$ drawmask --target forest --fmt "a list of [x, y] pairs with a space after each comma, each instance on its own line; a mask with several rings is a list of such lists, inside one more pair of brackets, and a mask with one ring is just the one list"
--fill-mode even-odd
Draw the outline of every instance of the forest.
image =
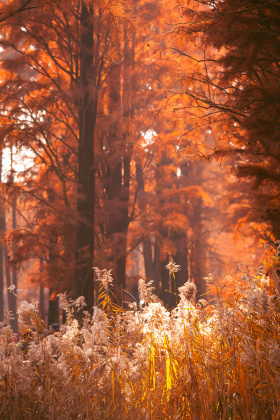
[[109, 419], [280, 420], [280, 47], [280, 0], [0, 0], [0, 397], [0, 419]]

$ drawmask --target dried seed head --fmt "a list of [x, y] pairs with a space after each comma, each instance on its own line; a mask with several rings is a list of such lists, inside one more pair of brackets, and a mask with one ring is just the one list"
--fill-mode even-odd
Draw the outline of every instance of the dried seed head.
[[97, 280], [102, 282], [104, 288], [108, 293], [109, 287], [113, 282], [113, 278], [111, 272], [113, 270], [108, 270], [104, 269], [102, 270], [97, 267], [93, 267], [94, 270], [96, 274]]
[[208, 302], [204, 299], [199, 299], [196, 306], [199, 308], [205, 308], [208, 304]]
[[260, 314], [258, 315], [263, 315], [268, 313], [269, 309], [269, 297], [265, 289], [261, 291], [261, 289], [257, 287], [255, 288], [250, 290], [250, 293], [248, 297], [248, 306], [251, 311]]
[[269, 310], [269, 299], [266, 290], [263, 290], [261, 294], [260, 301], [261, 310], [262, 314], [267, 314]]
[[251, 289], [248, 298], [248, 308], [253, 312], [257, 312], [259, 311], [260, 301], [260, 296], [259, 289], [255, 288], [257, 289]]
[[181, 267], [180, 265], [176, 265], [173, 259], [171, 259], [171, 261], [164, 267], [170, 272], [168, 273], [172, 274], [179, 271]]
[[208, 276], [203, 278], [206, 282], [208, 284], [214, 284], [215, 282], [214, 275], [211, 273], [209, 273]]
[[188, 282], [185, 283], [184, 286], [178, 288], [181, 298], [182, 298], [190, 302], [195, 300], [197, 289], [194, 283], [192, 283], [188, 281]]
[[15, 290], [16, 286], [13, 284], [12, 284], [6, 289], [9, 290], [11, 292], [13, 292]]

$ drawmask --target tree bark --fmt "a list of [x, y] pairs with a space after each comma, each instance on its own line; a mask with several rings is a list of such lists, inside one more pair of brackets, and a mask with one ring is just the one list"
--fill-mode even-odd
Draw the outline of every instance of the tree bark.
[[197, 300], [202, 298], [206, 291], [206, 281], [202, 278], [206, 275], [205, 271], [206, 251], [204, 244], [205, 240], [203, 236], [203, 225], [202, 210], [203, 206], [202, 199], [200, 199], [195, 207], [195, 214], [193, 223], [194, 229], [193, 241], [192, 248], [192, 277], [197, 288]]
[[77, 208], [79, 216], [76, 232], [76, 257], [75, 280], [75, 298], [84, 295], [88, 311], [92, 311], [94, 303], [93, 293], [94, 287], [93, 265], [94, 255], [94, 212], [95, 190], [94, 149], [94, 133], [96, 121], [97, 107], [97, 96], [94, 82], [93, 65], [93, 52], [94, 46], [93, 27], [94, 15], [92, 6], [88, 6], [85, 2], [82, 2], [81, 17], [80, 71], [79, 125], [78, 166], [78, 197]]
[[49, 293], [49, 301], [48, 320], [48, 324], [49, 326], [54, 323], [59, 323], [59, 311], [58, 298], [52, 296], [54, 291], [54, 289], [52, 288], [50, 288]]
[[[1, 198], [0, 207], [0, 231], [1, 235], [0, 242], [0, 322], [4, 322], [4, 274], [3, 256], [4, 249], [3, 251], [4, 246], [3, 242], [4, 228], [3, 226], [4, 212], [3, 200]], [[0, 162], [0, 180], [1, 182], [2, 174], [2, 151], [1, 149]]]
[[40, 315], [41, 319], [45, 322], [45, 305], [44, 290], [44, 286], [41, 284], [40, 283], [39, 290], [39, 307]]
[[[15, 288], [13, 291], [8, 293], [9, 311], [12, 313], [13, 317], [10, 321], [11, 328], [12, 328], [14, 332], [18, 332], [18, 326], [17, 305], [17, 271], [15, 267], [13, 265], [12, 270], [12, 281]], [[16, 198], [14, 198], [12, 204], [12, 229], [16, 229]], [[15, 246], [13, 243], [13, 255], [15, 252]], [[7, 267], [6, 273], [8, 274], [7, 270], [8, 272], [9, 267]]]

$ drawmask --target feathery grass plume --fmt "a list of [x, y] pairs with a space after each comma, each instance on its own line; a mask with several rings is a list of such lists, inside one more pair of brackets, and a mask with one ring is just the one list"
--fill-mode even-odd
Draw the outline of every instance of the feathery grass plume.
[[105, 290], [107, 292], [109, 291], [109, 287], [112, 283], [113, 285], [113, 278], [111, 272], [113, 270], [108, 270], [104, 269], [102, 270], [97, 267], [93, 267], [97, 277], [97, 281], [99, 281], [102, 283]]
[[26, 302], [28, 301], [23, 301], [21, 302], [17, 311], [18, 315], [18, 319], [19, 329], [22, 330], [29, 328], [36, 327], [37, 321], [39, 317], [39, 302], [35, 300], [34, 300], [30, 303]]
[[170, 322], [170, 313], [166, 310], [162, 304], [158, 302], [154, 303], [152, 302], [146, 307], [141, 316], [143, 321], [143, 325], [142, 332], [147, 335], [152, 334], [158, 338], [158, 335], [163, 336], [162, 334], [167, 333], [169, 334]]
[[181, 267], [181, 266], [176, 264], [173, 259], [172, 257], [171, 260], [165, 267], [169, 272], [171, 274], [172, 274], [179, 271]]
[[208, 304], [208, 302], [204, 299], [199, 299], [197, 303], [197, 307], [201, 308], [205, 308]]
[[13, 284], [12, 284], [6, 289], [13, 293], [16, 288], [17, 287]]
[[270, 279], [268, 275], [263, 274], [260, 280], [260, 284], [262, 288], [267, 287], [271, 286], [270, 285]]
[[211, 273], [209, 273], [208, 276], [207, 276], [203, 278], [206, 282], [208, 284], [215, 284], [215, 279], [213, 274]]
[[9, 311], [7, 307], [4, 307], [4, 323], [6, 326], [10, 326], [10, 320], [13, 320], [14, 318], [14, 314], [10, 311]]
[[259, 287], [252, 287], [249, 291], [247, 299], [247, 302], [249, 310], [254, 313], [258, 313], [260, 312], [261, 302], [262, 291], [261, 290]]
[[268, 313], [269, 309], [269, 299], [266, 289], [262, 290], [260, 300], [260, 309], [262, 314], [264, 315]]
[[151, 285], [153, 284], [153, 280], [146, 284], [145, 280], [141, 279], [139, 279], [138, 284], [138, 289], [140, 304], [142, 305], [146, 305], [150, 303], [151, 302], [157, 302], [162, 303], [160, 299], [155, 295], [154, 296], [153, 292], [155, 288]]
[[179, 294], [182, 300], [185, 300], [189, 302], [194, 302], [195, 300], [197, 289], [196, 285], [193, 283], [189, 281], [182, 286], [178, 288], [179, 292]]

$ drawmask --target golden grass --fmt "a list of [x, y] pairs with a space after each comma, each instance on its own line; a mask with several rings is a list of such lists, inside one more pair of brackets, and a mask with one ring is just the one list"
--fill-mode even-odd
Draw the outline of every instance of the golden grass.
[[[68, 318], [60, 335], [43, 337], [36, 303], [26, 305], [18, 311], [23, 328], [36, 327], [25, 354], [15, 341], [9, 327], [1, 326], [0, 358], [0, 419], [84, 419], [143, 420], [158, 419], [227, 420], [234, 419], [259, 420], [280, 419], [280, 338], [279, 330], [280, 310], [278, 290], [279, 279], [275, 272], [269, 286], [259, 277], [243, 279], [227, 277], [216, 283], [211, 277], [211, 294], [213, 301], [205, 307], [187, 300], [182, 287], [180, 304], [170, 314], [146, 287], [142, 282], [140, 292], [146, 296], [145, 306], [140, 309], [110, 313], [97, 308], [93, 318], [86, 317], [82, 329], [78, 325], [72, 310], [76, 302], [62, 302], [68, 309]], [[108, 306], [109, 294], [105, 294]]]

